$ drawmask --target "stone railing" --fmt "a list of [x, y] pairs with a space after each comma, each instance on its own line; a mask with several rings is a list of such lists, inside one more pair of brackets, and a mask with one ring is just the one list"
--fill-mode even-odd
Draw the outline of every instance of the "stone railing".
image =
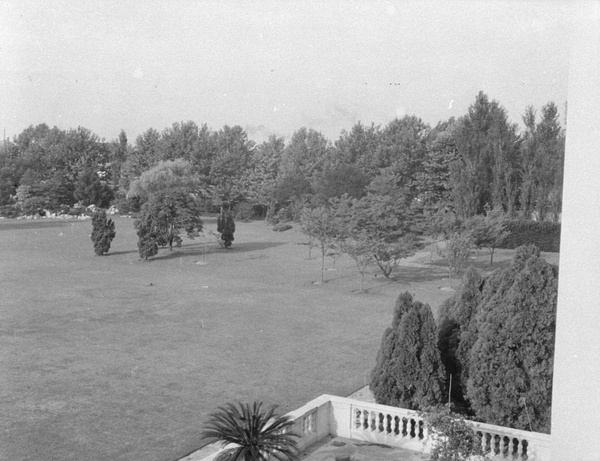
[[[429, 453], [431, 449], [430, 440], [423, 420], [416, 412], [399, 408], [375, 404], [329, 395], [323, 395], [287, 414], [295, 422], [289, 430], [299, 435], [298, 444], [301, 451], [330, 435]], [[535, 433], [469, 421], [480, 436], [483, 448], [494, 460], [504, 459], [518, 461], [550, 461], [550, 435]], [[184, 459], [209, 461], [215, 458], [216, 454], [201, 458], [188, 457]]]

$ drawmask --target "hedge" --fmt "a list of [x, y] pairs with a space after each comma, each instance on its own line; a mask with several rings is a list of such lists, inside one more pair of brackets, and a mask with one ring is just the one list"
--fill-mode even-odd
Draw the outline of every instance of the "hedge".
[[519, 220], [512, 220], [507, 223], [507, 229], [510, 233], [497, 248], [511, 249], [515, 249], [519, 246], [533, 244], [537, 246], [540, 251], [551, 252], [559, 252], [560, 248], [561, 223], [551, 222], [525, 221]]

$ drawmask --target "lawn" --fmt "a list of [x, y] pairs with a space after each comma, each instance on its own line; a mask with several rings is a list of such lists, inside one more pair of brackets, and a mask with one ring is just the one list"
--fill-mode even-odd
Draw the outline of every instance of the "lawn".
[[[187, 241], [171, 253], [161, 249], [158, 256], [145, 262], [138, 257], [132, 219], [116, 217], [117, 236], [107, 257], [93, 256], [90, 221], [0, 221], [0, 403], [0, 460], [93, 460], [172, 461], [202, 446], [198, 433], [207, 412], [224, 402], [261, 400], [278, 405], [285, 413], [324, 393], [346, 396], [366, 384], [384, 331], [390, 324], [395, 297], [407, 289], [435, 310], [449, 294], [446, 268], [425, 251], [396, 269], [394, 281], [382, 278], [374, 268], [365, 283], [368, 293], [358, 293], [359, 277], [351, 259], [327, 260], [326, 284], [311, 283], [320, 278], [320, 259], [309, 259], [304, 237], [294, 229], [278, 234], [262, 222], [238, 223], [232, 250], [218, 249], [214, 239]], [[510, 251], [499, 251], [496, 266], [509, 263]], [[206, 230], [216, 230], [215, 218], [205, 219]], [[487, 269], [485, 252], [474, 263]]]

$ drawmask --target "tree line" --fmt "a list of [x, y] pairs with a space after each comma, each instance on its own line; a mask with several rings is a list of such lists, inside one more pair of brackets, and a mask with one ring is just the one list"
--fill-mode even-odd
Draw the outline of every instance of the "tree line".
[[43, 124], [29, 127], [0, 147], [0, 203], [3, 214], [44, 209], [55, 210], [79, 204], [106, 207], [112, 204], [123, 210], [139, 209], [139, 203], [128, 195], [131, 184], [145, 172], [165, 161], [183, 160], [191, 164], [191, 173], [198, 181], [198, 190], [204, 209], [214, 209], [224, 205], [238, 207], [238, 211], [270, 218], [274, 221], [299, 218], [304, 207], [327, 206], [330, 200], [344, 196], [359, 200], [370, 193], [382, 195], [401, 190], [407, 203], [429, 213], [451, 208], [461, 219], [484, 214], [487, 206], [515, 217], [551, 221], [560, 220], [565, 128], [561, 125], [557, 106], [552, 101], [542, 107], [539, 116], [531, 106], [523, 114], [523, 130], [509, 120], [506, 111], [499, 103], [480, 91], [466, 114], [431, 126], [414, 115], [395, 119], [384, 126], [357, 123], [333, 142], [314, 129], [299, 128], [288, 141], [276, 135], [259, 144], [254, 143], [240, 126], [225, 126], [218, 131], [191, 121], [176, 123], [160, 132], [151, 127], [130, 143], [124, 130], [115, 140], [105, 141], [86, 128], [63, 130]]

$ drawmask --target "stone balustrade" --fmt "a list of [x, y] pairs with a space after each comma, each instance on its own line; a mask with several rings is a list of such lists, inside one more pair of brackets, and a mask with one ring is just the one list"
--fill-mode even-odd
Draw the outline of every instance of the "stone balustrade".
[[[287, 414], [295, 422], [289, 430], [299, 435], [298, 444], [301, 451], [330, 435], [429, 453], [431, 449], [431, 442], [424, 422], [417, 412], [399, 408], [365, 402], [329, 395], [323, 395]], [[542, 434], [475, 422], [470, 422], [480, 436], [482, 445], [487, 454], [495, 460], [534, 461], [550, 461], [550, 435]], [[214, 459], [216, 453], [201, 460], [208, 461]]]

